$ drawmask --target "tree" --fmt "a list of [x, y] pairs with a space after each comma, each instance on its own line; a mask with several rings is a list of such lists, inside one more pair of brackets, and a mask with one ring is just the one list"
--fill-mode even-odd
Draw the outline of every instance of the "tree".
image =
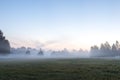
[[96, 45], [95, 45], [91, 47], [91, 51], [90, 52], [92, 57], [100, 56], [99, 55], [99, 47]]
[[106, 41], [106, 43], [104, 43], [105, 49], [107, 50], [111, 50], [111, 48], [110, 44]]
[[118, 41], [117, 40], [115, 45], [118, 51], [119, 47], [120, 49], [120, 45]]
[[43, 51], [40, 47], [40, 52], [39, 50], [38, 55], [44, 55]]

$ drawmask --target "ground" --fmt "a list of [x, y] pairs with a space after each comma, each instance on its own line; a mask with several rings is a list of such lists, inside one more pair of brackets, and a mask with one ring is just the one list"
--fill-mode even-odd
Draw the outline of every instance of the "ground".
[[43, 59], [39, 60], [39, 59], [30, 60], [23, 61], [25, 60], [20, 61], [8, 60], [1, 59], [0, 64], [0, 80], [120, 80], [120, 60], [100, 59]]

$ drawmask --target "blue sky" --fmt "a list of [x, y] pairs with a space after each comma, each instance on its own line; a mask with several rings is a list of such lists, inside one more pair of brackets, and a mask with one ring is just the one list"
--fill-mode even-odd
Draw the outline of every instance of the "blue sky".
[[108, 41], [111, 43], [115, 42], [116, 40], [120, 41], [120, 36], [119, 38], [120, 30], [120, 1], [118, 0], [0, 0], [0, 28], [4, 33], [6, 37], [10, 40], [12, 48], [13, 47], [17, 47], [24, 46], [28, 47], [28, 46], [37, 48], [40, 47], [51, 49], [60, 49], [64, 48], [73, 49], [77, 49], [81, 48], [85, 49], [89, 49], [91, 45], [97, 44], [98, 45], [103, 42]]

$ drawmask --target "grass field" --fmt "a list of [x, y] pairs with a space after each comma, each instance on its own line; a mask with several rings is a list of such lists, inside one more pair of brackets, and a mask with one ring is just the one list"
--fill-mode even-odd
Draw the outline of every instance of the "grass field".
[[30, 60], [25, 61], [3, 60], [0, 61], [0, 80], [120, 80], [120, 60], [114, 60], [90, 59], [44, 59], [40, 60]]

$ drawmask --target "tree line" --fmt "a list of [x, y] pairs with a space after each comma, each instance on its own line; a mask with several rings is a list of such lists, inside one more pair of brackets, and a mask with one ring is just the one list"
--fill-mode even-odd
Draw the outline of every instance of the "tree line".
[[120, 56], [120, 45], [118, 41], [117, 41], [111, 45], [106, 41], [106, 42], [101, 44], [99, 48], [97, 45], [92, 46], [90, 51], [91, 55], [91, 57], [109, 57]]

